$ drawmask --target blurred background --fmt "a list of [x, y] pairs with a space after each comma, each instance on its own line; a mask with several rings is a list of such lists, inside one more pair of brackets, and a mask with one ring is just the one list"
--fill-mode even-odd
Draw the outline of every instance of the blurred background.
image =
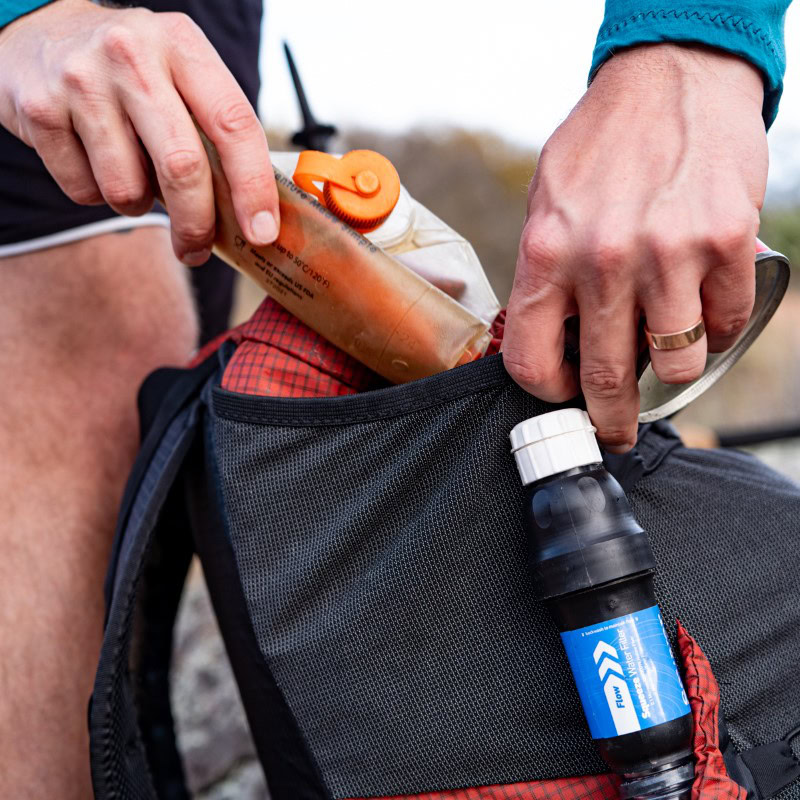
[[[291, 149], [290, 136], [302, 123], [282, 48], [284, 39], [290, 43], [316, 118], [336, 125], [342, 135], [331, 143], [334, 153], [359, 148], [378, 149], [392, 160], [409, 192], [472, 243], [502, 303], [509, 297], [527, 192], [541, 146], [582, 95], [603, 10], [601, 0], [574, 0], [568, 3], [521, 3], [516, 0], [450, 3], [410, 0], [393, 4], [351, 0], [346, 3], [323, 3], [318, 0], [267, 0], [261, 63], [263, 86], [260, 107], [272, 151]], [[174, 686], [177, 725], [191, 787], [202, 800], [262, 800], [268, 796], [197, 567], [186, 593], [176, 639]], [[758, 341], [730, 373], [674, 420], [685, 436], [699, 442], [710, 430], [733, 431], [800, 422], [800, 279], [796, 274], [780, 309]], [[771, 160], [769, 186], [760, 237], [800, 269], [800, 36], [800, 7], [788, 12], [786, 31], [788, 62], [786, 87], [777, 121], [769, 133]], [[786, 439], [752, 448], [763, 460], [800, 479], [800, 439]], [[246, 318], [264, 297], [253, 283], [241, 278], [237, 287], [236, 322]]]
[[[451, 5], [409, 0], [400, 5], [353, 0], [341, 5], [308, 0], [274, 0], [267, 4], [261, 60], [263, 85], [260, 106], [272, 150], [290, 149], [290, 136], [302, 123], [281, 44], [289, 41], [317, 119], [335, 124], [342, 135], [332, 141], [332, 150], [343, 152], [358, 147], [377, 149], [392, 160], [409, 192], [472, 243], [502, 303], [510, 292], [529, 182], [541, 147], [584, 92], [595, 39], [604, 12], [601, 0], [526, 4], [505, 0], [460, 3], [457, 16]], [[791, 290], [764, 334], [731, 374], [678, 417], [679, 424], [701, 424], [725, 431], [757, 425], [792, 423], [800, 413], [800, 333], [792, 322], [800, 311], [800, 278], [794, 277]], [[800, 9], [789, 9], [786, 26], [787, 78], [778, 118], [769, 134], [771, 161], [767, 201], [762, 218], [761, 239], [800, 266], [800, 57]], [[258, 290], [241, 280], [237, 315], [247, 315], [259, 300]]]

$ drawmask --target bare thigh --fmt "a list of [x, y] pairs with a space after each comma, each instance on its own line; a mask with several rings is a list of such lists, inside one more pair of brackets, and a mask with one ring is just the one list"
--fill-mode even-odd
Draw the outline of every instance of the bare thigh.
[[136, 392], [146, 374], [160, 365], [185, 363], [195, 345], [197, 327], [186, 272], [173, 258], [166, 230], [144, 227], [126, 234], [111, 234], [28, 255], [0, 259], [0, 687], [0, 797], [30, 798], [57, 797], [67, 800], [90, 797], [86, 711], [102, 630], [102, 584], [117, 508], [138, 442]]

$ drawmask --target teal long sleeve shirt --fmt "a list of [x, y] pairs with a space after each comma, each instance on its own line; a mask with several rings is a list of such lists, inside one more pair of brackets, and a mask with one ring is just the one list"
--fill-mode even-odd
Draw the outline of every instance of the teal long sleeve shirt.
[[784, 17], [791, 0], [744, 0], [712, 3], [693, 0], [685, 5], [668, 5], [648, 6], [640, 0], [606, 0], [605, 13], [593, 54], [590, 80], [603, 63], [619, 49], [646, 43], [664, 42], [704, 44], [743, 57], [761, 71], [765, 86], [763, 113], [765, 124], [769, 127], [777, 114], [786, 64], [784, 37]]
[[[663, 42], [698, 43], [721, 49], [746, 59], [761, 71], [765, 84], [763, 115], [768, 128], [777, 114], [786, 63], [783, 29], [786, 10], [791, 0], [743, 0], [714, 3], [693, 0], [685, 5], [644, 6], [641, 0], [606, 0], [604, 17], [593, 54], [590, 79], [603, 63], [619, 49], [645, 43]], [[51, 0], [0, 0], [0, 28], [17, 18], [46, 4]]]

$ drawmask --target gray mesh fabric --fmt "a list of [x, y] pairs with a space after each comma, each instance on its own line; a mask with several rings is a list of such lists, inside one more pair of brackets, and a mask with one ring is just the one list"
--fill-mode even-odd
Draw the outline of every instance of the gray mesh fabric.
[[[592, 747], [563, 650], [546, 610], [533, 599], [520, 520], [522, 492], [508, 445], [508, 431], [522, 419], [550, 409], [512, 385], [498, 359], [488, 359], [421, 383], [351, 398], [295, 402], [215, 393], [211, 423], [231, 541], [258, 642], [335, 798], [363, 797], [573, 775], [604, 770]], [[708, 652], [721, 684], [732, 735], [741, 746], [777, 737], [800, 718], [800, 700], [792, 685], [800, 619], [800, 601], [794, 588], [800, 542], [796, 534], [800, 491], [756, 462], [734, 454], [695, 454], [679, 449], [639, 483], [631, 498], [638, 517], [650, 534], [660, 567], [658, 585], [667, 621], [679, 616]]]
[[720, 683], [723, 711], [733, 743], [741, 750], [776, 739], [800, 723], [797, 677], [800, 670], [800, 611], [800, 488], [773, 472], [751, 456], [733, 451], [704, 451], [679, 448], [658, 470], [640, 482], [630, 496], [638, 520], [649, 533], [659, 571], [656, 577], [656, 589], [665, 619], [679, 618], [700, 641]]

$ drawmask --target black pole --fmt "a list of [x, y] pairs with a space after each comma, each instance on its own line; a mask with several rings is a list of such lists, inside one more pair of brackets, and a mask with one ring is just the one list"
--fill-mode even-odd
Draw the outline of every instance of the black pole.
[[308, 149], [327, 152], [329, 139], [337, 134], [337, 130], [334, 126], [317, 122], [312, 113], [303, 87], [301, 79], [288, 44], [284, 41], [283, 46], [297, 97], [303, 122], [303, 128], [295, 133], [291, 140], [293, 144]]
[[717, 432], [720, 447], [728, 447], [735, 448], [800, 437], [800, 425], [796, 422], [783, 425], [733, 431], [723, 431]]

